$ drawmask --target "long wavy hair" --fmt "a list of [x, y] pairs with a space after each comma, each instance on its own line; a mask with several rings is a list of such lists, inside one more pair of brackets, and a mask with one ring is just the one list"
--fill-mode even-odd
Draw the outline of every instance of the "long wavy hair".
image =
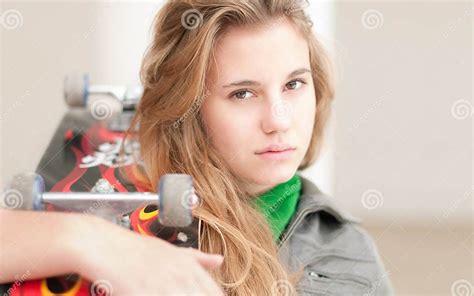
[[332, 67], [329, 56], [312, 31], [313, 24], [303, 9], [309, 4], [305, 1], [289, 0], [187, 0], [166, 2], [154, 19], [152, 40], [144, 55], [142, 62], [140, 76], [144, 91], [126, 137], [134, 137], [140, 144], [141, 165], [136, 165], [133, 170], [136, 177], [149, 191], [156, 191], [160, 176], [170, 173], [190, 174], [193, 178], [195, 190], [201, 204], [193, 210], [193, 215], [201, 220], [199, 248], [204, 252], [224, 254], [224, 262], [220, 268], [209, 273], [228, 295], [288, 295], [300, 279], [302, 270], [290, 271], [278, 258], [278, 248], [265, 217], [252, 205], [251, 200], [256, 197], [245, 191], [245, 182], [234, 173], [216, 149], [209, 144], [200, 111], [201, 102], [206, 98], [209, 73], [215, 58], [215, 47], [221, 35], [231, 26], [254, 25], [265, 25], [286, 18], [298, 27], [307, 39], [316, 103], [316, 113], [310, 145], [298, 169], [303, 169], [314, 163], [320, 152], [334, 94]]

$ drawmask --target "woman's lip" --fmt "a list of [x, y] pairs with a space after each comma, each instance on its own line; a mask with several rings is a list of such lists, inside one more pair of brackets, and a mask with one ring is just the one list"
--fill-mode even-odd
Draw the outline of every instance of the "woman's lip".
[[281, 151], [268, 151], [263, 153], [257, 154], [260, 156], [266, 159], [275, 160], [284, 160], [290, 158], [293, 154], [293, 152], [297, 149], [293, 148], [292, 148], [290, 149], [285, 150]]

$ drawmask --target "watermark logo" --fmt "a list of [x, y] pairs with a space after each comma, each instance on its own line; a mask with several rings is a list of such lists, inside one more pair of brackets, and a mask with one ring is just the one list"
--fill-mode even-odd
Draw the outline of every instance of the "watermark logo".
[[182, 14], [181, 19], [182, 26], [189, 30], [192, 30], [197, 28], [202, 25], [203, 21], [203, 17], [200, 11], [196, 9], [188, 9]]
[[362, 197], [361, 201], [363, 206], [368, 209], [371, 210], [378, 208], [382, 206], [384, 201], [383, 194], [379, 191], [374, 189], [370, 189], [365, 191], [362, 195]]
[[286, 15], [290, 15], [295, 12], [303, 10], [304, 11], [308, 6], [309, 8], [310, 4], [308, 0], [296, 0], [291, 3], [288, 8], [286, 8], [284, 12]]
[[474, 110], [472, 105], [471, 102], [461, 99], [453, 103], [451, 110], [451, 113], [454, 118], [458, 120], [463, 120], [468, 118], [472, 116]]
[[181, 199], [181, 204], [184, 208], [189, 209], [194, 209], [201, 205], [202, 201], [195, 193], [194, 188], [192, 189], [187, 190], [182, 194]]
[[364, 12], [361, 17], [361, 22], [363, 26], [367, 29], [371, 30], [379, 28], [381, 28], [383, 25], [384, 20], [383, 15], [380, 11], [373, 9], [369, 9]]
[[451, 286], [451, 294], [454, 296], [470, 296], [474, 295], [474, 288], [471, 282], [465, 279], [459, 279], [454, 282]]
[[5, 208], [12, 209], [16, 209], [21, 207], [23, 203], [23, 197], [20, 191], [19, 191], [15, 189], [6, 189], [3, 193], [2, 195], [3, 205]]
[[275, 118], [282, 119], [289, 119], [291, 116], [293, 112], [293, 106], [288, 102], [284, 100], [281, 99], [272, 104], [272, 114]]
[[98, 280], [93, 282], [90, 288], [90, 291], [91, 295], [96, 296], [105, 296], [112, 295], [113, 291], [112, 286], [109, 281], [103, 280]]
[[21, 27], [23, 23], [23, 18], [21, 13], [17, 10], [13, 9], [11, 9], [4, 11], [0, 16], [0, 23], [3, 27], [4, 28], [8, 30], [13, 30]]
[[91, 104], [91, 115], [97, 120], [105, 120], [111, 117], [113, 110], [111, 103], [104, 99], [100, 99], [95, 101]]
[[295, 295], [295, 290], [293, 286], [289, 281], [285, 280], [278, 280], [272, 284], [271, 289], [271, 295], [282, 295], [286, 296]]

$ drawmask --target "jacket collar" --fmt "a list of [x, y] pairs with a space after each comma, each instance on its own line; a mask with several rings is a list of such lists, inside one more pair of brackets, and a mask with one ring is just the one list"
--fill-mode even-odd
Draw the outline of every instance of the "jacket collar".
[[303, 212], [310, 209], [314, 209], [312, 212], [324, 211], [332, 216], [341, 223], [348, 222], [354, 222], [359, 223], [362, 221], [358, 218], [353, 216], [335, 203], [332, 197], [330, 197], [321, 191], [312, 181], [305, 177], [299, 174], [302, 182], [302, 191], [295, 215], [296, 216]]

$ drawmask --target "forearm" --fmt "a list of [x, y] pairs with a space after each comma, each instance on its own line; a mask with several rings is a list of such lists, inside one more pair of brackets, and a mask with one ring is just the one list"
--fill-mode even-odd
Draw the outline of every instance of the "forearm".
[[63, 213], [23, 211], [15, 211], [0, 209], [0, 283], [13, 282], [17, 280], [25, 281], [28, 280], [71, 273], [75, 271], [78, 261], [74, 258], [71, 246], [75, 243], [70, 240], [74, 237], [72, 232], [73, 226], [82, 227], [77, 214]]

